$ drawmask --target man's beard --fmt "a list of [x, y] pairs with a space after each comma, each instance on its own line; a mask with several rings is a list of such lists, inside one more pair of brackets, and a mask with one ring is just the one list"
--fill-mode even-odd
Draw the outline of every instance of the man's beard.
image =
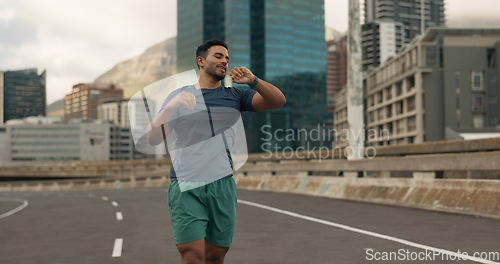
[[208, 74], [218, 81], [220, 81], [224, 79], [226, 74], [224, 73], [220, 73], [220, 75], [217, 71], [218, 68], [217, 67], [212, 71], [207, 72]]

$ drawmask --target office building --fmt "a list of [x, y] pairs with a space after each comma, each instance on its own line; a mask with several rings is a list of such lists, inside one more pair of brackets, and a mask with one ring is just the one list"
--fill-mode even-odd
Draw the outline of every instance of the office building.
[[398, 50], [400, 50], [403, 44], [403, 26], [401, 22], [385, 21], [371, 21], [373, 22], [366, 23], [362, 25], [362, 62], [363, 72], [374, 68], [396, 54]]
[[104, 101], [98, 105], [97, 110], [97, 120], [103, 120], [110, 121], [116, 124], [126, 127], [130, 126], [129, 118], [127, 110], [129, 99], [113, 99]]
[[444, 4], [444, 0], [364, 0], [364, 22], [367, 23], [375, 21], [387, 21], [400, 22], [404, 25], [403, 29], [404, 43], [408, 43], [425, 29], [431, 27], [439, 27], [445, 25]]
[[325, 89], [326, 55], [324, 13], [324, 0], [305, 1], [293, 0], [288, 1], [270, 0], [183, 0], [177, 2], [178, 12], [178, 35], [177, 40], [178, 68], [179, 72], [197, 68], [195, 54], [197, 46], [206, 40], [219, 37], [228, 43], [230, 56], [230, 68], [237, 66], [248, 66], [255, 75], [278, 86], [287, 97], [287, 103], [283, 108], [263, 113], [243, 114], [246, 131], [249, 152], [260, 152], [273, 146], [286, 147], [296, 147], [304, 141], [280, 141], [273, 138], [266, 140], [261, 128], [268, 127], [271, 133], [276, 130], [297, 129], [311, 129], [331, 118], [326, 111], [326, 93]]
[[44, 71], [40, 74], [38, 74], [37, 68], [21, 70], [0, 72], [0, 124], [4, 124], [7, 120], [23, 118], [29, 116], [46, 116], [46, 72]]
[[99, 104], [107, 100], [119, 99], [123, 99], [123, 90], [117, 88], [113, 85], [101, 84], [89, 84], [81, 83], [73, 86], [72, 93], [66, 95], [64, 99], [64, 117], [66, 120], [73, 119], [97, 119], [97, 108]]
[[43, 161], [91, 160], [133, 159], [133, 144], [130, 129], [121, 127], [107, 122], [92, 120], [79, 120], [77, 119], [65, 121], [60, 118], [34, 117], [28, 117], [23, 119], [11, 120], [3, 127], [4, 133], [0, 138], [4, 145], [9, 146], [3, 150], [1, 159], [4, 163], [13, 164], [24, 162]]
[[[500, 29], [454, 29], [437, 28], [427, 30], [423, 36], [415, 40], [395, 57], [365, 75], [364, 84], [364, 92], [366, 108], [365, 121], [367, 132], [367, 144], [376, 146], [427, 142], [448, 139], [448, 131], [465, 131], [470, 132], [497, 131], [500, 126], [500, 69], [497, 62], [500, 58]], [[343, 120], [339, 120], [335, 125], [340, 125]], [[341, 97], [335, 100], [342, 101]], [[339, 93], [338, 96], [346, 96]]]
[[[113, 99], [105, 101], [98, 105], [98, 120], [103, 120], [119, 126], [114, 128], [115, 133], [120, 133], [120, 131], [125, 131], [129, 132], [133, 135], [146, 132], [141, 130], [149, 125], [149, 118], [145, 108], [140, 106], [145, 102], [141, 99], [132, 98], [134, 99]], [[134, 159], [154, 158], [153, 156], [140, 152], [134, 146], [132, 153]], [[150, 109], [154, 109], [154, 102], [150, 102]], [[116, 150], [117, 154], [121, 150]], [[138, 111], [142, 114], [137, 115]], [[137, 131], [138, 128], [141, 131]], [[156, 155], [160, 157], [162, 156]]]
[[411, 40], [422, 33], [426, 28], [433, 27], [440, 27], [445, 26], [444, 4], [444, 0], [365, 0], [364, 5], [364, 25], [362, 26], [363, 56], [363, 70], [369, 70], [374, 68], [384, 62], [388, 58], [396, 54], [401, 47], [411, 42]]

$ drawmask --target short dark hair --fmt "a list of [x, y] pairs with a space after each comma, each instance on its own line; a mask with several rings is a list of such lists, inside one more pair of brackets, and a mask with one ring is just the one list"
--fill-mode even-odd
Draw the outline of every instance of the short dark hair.
[[228, 49], [227, 45], [223, 40], [217, 39], [211, 39], [204, 42], [204, 43], [198, 46], [196, 53], [196, 59], [201, 56], [201, 57], [206, 58], [206, 54], [209, 48], [213, 46], [222, 46], [227, 49]]

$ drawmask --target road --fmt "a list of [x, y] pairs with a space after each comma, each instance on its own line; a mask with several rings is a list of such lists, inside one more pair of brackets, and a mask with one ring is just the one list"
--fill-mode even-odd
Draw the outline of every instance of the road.
[[[226, 258], [226, 263], [291, 263], [422, 263], [482, 263], [471, 260], [456, 261], [456, 257], [438, 253], [440, 249], [472, 255], [476, 252], [497, 262], [500, 252], [500, 221], [469, 216], [413, 209], [290, 194], [239, 190], [239, 199], [236, 229], [232, 247]], [[167, 206], [166, 190], [161, 188], [142, 189], [23, 192], [0, 192], [0, 264], [97, 264], [101, 263], [154, 264], [179, 263], [179, 256], [174, 245]], [[393, 260], [381, 260], [389, 257]]]

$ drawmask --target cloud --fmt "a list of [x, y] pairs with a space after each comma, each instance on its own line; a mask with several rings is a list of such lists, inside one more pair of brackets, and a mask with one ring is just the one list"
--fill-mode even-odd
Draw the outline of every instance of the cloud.
[[0, 0], [0, 70], [11, 70], [37, 67], [39, 71], [47, 69], [47, 99], [48, 103], [58, 100], [71, 91], [72, 85], [82, 82], [91, 82], [97, 77], [118, 63], [140, 54], [147, 48], [157, 43], [176, 35], [176, 0], [108, 0], [104, 1], [96, 0], [47, 0], [43, 1], [25, 0]]
[[33, 43], [37, 41], [37, 32], [36, 25], [25, 19], [18, 17], [11, 20], [8, 20], [0, 18], [0, 44], [2, 47], [13, 46], [19, 46], [28, 43]]

